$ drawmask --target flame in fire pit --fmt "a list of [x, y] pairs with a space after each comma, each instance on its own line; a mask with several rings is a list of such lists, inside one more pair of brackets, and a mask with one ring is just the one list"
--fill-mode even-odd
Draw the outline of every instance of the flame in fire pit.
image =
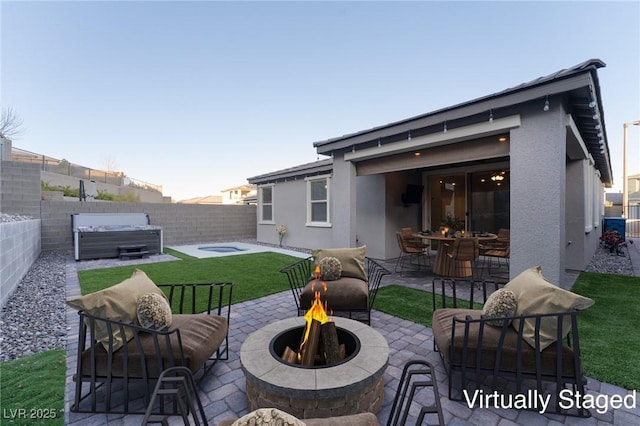
[[317, 264], [314, 271], [314, 280], [311, 287], [314, 294], [314, 300], [309, 310], [305, 313], [304, 317], [306, 322], [303, 339], [298, 352], [298, 360], [300, 360], [301, 355], [308, 340], [312, 321], [316, 320], [323, 324], [332, 321], [330, 317], [327, 314], [326, 306], [323, 306], [321, 299], [321, 292], [315, 290], [315, 285], [320, 281], [322, 286], [322, 290], [325, 292], [328, 290], [326, 282], [320, 280], [320, 268]]

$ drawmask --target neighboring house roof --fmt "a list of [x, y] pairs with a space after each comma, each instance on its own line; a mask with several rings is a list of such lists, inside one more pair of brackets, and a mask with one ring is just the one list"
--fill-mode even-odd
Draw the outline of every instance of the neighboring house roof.
[[621, 205], [622, 203], [623, 194], [621, 193], [605, 193], [605, 200], [614, 204]]
[[[362, 146], [383, 145], [415, 136], [440, 132], [446, 122], [449, 129], [486, 121], [490, 115], [497, 119], [514, 113], [515, 107], [527, 101], [540, 100], [541, 110], [546, 99], [561, 93], [566, 101], [567, 111], [573, 116], [581, 136], [589, 152], [594, 159], [605, 183], [611, 185], [613, 180], [597, 70], [605, 65], [600, 59], [591, 59], [582, 63], [493, 94], [445, 108], [392, 123], [322, 141], [318, 141], [313, 144], [319, 154], [331, 155], [334, 151], [352, 149]], [[603, 148], [601, 153], [601, 140]]]
[[333, 168], [333, 158], [321, 160], [269, 173], [248, 178], [248, 181], [257, 185], [281, 181], [292, 180], [302, 176], [302, 177], [319, 175], [332, 172]]
[[214, 195], [210, 195], [212, 196], [199, 197], [183, 200], [178, 201], [177, 203], [184, 204], [222, 204], [222, 196]]

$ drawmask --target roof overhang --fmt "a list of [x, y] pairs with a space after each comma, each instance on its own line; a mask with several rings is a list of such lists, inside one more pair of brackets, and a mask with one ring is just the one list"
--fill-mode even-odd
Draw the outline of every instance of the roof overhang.
[[[345, 159], [357, 161], [373, 153], [376, 147], [380, 153], [384, 152], [383, 147], [388, 144], [398, 145], [398, 148], [388, 148], [390, 152], [409, 148], [414, 139], [426, 136], [431, 138], [437, 143], [449, 143], [454, 140], [440, 140], [436, 133], [445, 134], [459, 128], [468, 128], [476, 124], [495, 122], [518, 114], [523, 104], [535, 101], [540, 103], [540, 109], [549, 98], [558, 99], [565, 103], [565, 108], [573, 118], [573, 134], [581, 136], [582, 144], [593, 158], [606, 186], [611, 186], [613, 182], [597, 70], [605, 65], [601, 60], [593, 59], [576, 66], [491, 95], [400, 121], [331, 139], [315, 142], [314, 146], [319, 154], [330, 155], [340, 151], [345, 152]], [[359, 157], [358, 152], [364, 151], [363, 157]]]
[[291, 180], [303, 179], [307, 177], [321, 175], [331, 173], [333, 169], [333, 159], [330, 158], [281, 170], [257, 176], [251, 177], [247, 179], [251, 184], [260, 185]]

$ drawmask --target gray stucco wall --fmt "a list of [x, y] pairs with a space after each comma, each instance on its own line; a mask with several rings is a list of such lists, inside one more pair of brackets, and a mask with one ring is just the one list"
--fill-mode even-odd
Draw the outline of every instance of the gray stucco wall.
[[510, 155], [511, 203], [510, 208], [511, 240], [510, 277], [514, 277], [529, 267], [540, 265], [545, 277], [555, 284], [563, 282], [565, 272], [565, 241], [566, 141], [565, 112], [558, 100], [550, 99], [551, 109], [546, 112], [531, 105], [522, 115], [521, 127], [511, 130], [510, 139]]
[[[283, 223], [288, 229], [283, 241], [283, 245], [310, 249], [328, 247], [332, 247], [333, 228], [319, 227], [309, 227], [305, 225], [307, 212], [306, 207], [307, 196], [306, 191], [306, 181], [302, 178], [279, 183], [274, 187], [273, 198], [273, 204], [274, 224], [266, 224], [258, 223], [257, 228], [257, 241], [274, 244], [278, 244], [278, 235], [275, 228]], [[331, 218], [336, 217], [332, 204]]]
[[397, 242], [396, 233], [404, 227], [410, 227], [417, 232], [422, 228], [421, 221], [420, 204], [411, 204], [405, 205], [402, 201], [402, 194], [405, 192], [407, 183], [418, 183], [419, 175], [416, 175], [412, 172], [395, 172], [386, 174], [386, 187], [385, 189], [387, 201], [385, 215], [386, 213], [386, 224], [387, 244], [385, 248], [384, 259], [391, 259], [400, 255], [400, 250]]
[[386, 202], [385, 181], [384, 175], [373, 175], [369, 176], [361, 176], [356, 178], [357, 196], [357, 246], [367, 245], [367, 256], [375, 258], [384, 258], [388, 241], [390, 237], [388, 232], [386, 232], [385, 207]]
[[357, 199], [356, 192], [356, 169], [353, 163], [344, 161], [343, 154], [339, 155], [335, 155], [333, 163], [333, 176], [331, 188], [332, 211], [333, 245], [328, 247], [354, 247], [356, 244], [356, 217], [357, 213], [356, 206]]
[[572, 161], [567, 163], [566, 182], [566, 187], [571, 189], [565, 192], [567, 209], [565, 213], [567, 242], [566, 255], [567, 259], [566, 266], [569, 269], [580, 270], [584, 268], [585, 248], [585, 224], [584, 191], [585, 187], [583, 178], [584, 174], [584, 167], [586, 167], [588, 162], [584, 160]]

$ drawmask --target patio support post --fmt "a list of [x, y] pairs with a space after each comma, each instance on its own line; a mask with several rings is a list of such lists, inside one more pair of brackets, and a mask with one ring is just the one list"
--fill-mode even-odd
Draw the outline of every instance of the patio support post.
[[334, 243], [336, 247], [354, 247], [356, 244], [356, 174], [355, 165], [349, 161], [344, 161], [344, 154], [336, 154], [333, 163], [333, 173], [332, 182], [337, 183], [331, 186], [331, 221], [333, 230], [332, 234]]
[[566, 113], [560, 102], [550, 97], [550, 109], [546, 112], [537, 104], [531, 104], [522, 115], [522, 125], [510, 132], [510, 153], [511, 203], [510, 207], [511, 239], [510, 278], [533, 266], [540, 265], [546, 278], [560, 285], [564, 280], [566, 244], [565, 211], [566, 202], [565, 193], [567, 185], [566, 179]]

